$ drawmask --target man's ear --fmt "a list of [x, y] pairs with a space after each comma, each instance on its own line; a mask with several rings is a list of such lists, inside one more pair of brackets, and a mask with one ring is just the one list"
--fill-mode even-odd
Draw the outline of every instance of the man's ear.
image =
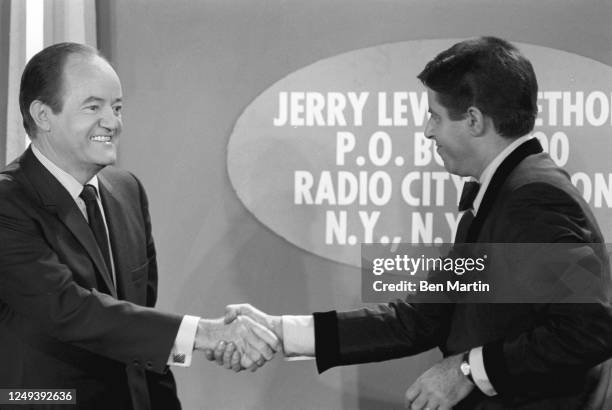
[[482, 135], [485, 131], [486, 126], [485, 122], [486, 120], [484, 115], [480, 109], [474, 106], [470, 106], [467, 111], [466, 116], [466, 121], [471, 134], [476, 137]]
[[51, 108], [46, 104], [39, 100], [35, 100], [30, 103], [29, 112], [31, 116], [35, 122], [38, 128], [44, 131], [50, 131], [51, 126], [49, 118], [51, 112]]

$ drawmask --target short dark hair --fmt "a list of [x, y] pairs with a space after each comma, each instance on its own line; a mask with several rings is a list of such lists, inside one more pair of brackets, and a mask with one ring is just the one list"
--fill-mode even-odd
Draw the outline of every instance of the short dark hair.
[[456, 120], [464, 117], [469, 107], [474, 106], [492, 119], [496, 131], [504, 137], [515, 138], [529, 133], [533, 128], [538, 111], [537, 104], [537, 80], [532, 66], [528, 59], [523, 56], [517, 48], [505, 40], [493, 37], [481, 37], [460, 42], [439, 54], [425, 66], [424, 70], [417, 76], [425, 86], [437, 93], [439, 101], [449, 112], [451, 119]]
[[38, 100], [48, 105], [54, 113], [60, 113], [63, 107], [63, 70], [69, 55], [76, 54], [87, 56], [98, 56], [103, 58], [97, 49], [83, 44], [65, 42], [52, 45], [44, 49], [32, 57], [27, 64], [21, 78], [19, 100], [20, 109], [23, 119], [23, 124], [26, 131], [31, 138], [35, 137], [36, 124], [29, 111], [29, 107], [34, 100]]

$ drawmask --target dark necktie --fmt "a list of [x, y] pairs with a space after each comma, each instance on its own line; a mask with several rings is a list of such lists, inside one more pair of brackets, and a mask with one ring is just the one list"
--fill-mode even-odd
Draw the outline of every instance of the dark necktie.
[[474, 214], [471, 210], [473, 207], [473, 202], [480, 188], [480, 183], [473, 181], [469, 181], [464, 184], [459, 205], [459, 211], [465, 211], [460, 220], [455, 238], [455, 243], [464, 243], [467, 238], [469, 228], [474, 218]]
[[106, 229], [100, 208], [97, 202], [97, 189], [92, 185], [86, 184], [83, 189], [80, 196], [85, 202], [89, 225], [92, 231], [103, 256], [108, 270], [112, 278], [112, 269]]
[[477, 195], [480, 188], [480, 184], [475, 181], [469, 181], [464, 183], [459, 203], [459, 211], [464, 211], [473, 207], [473, 202]]

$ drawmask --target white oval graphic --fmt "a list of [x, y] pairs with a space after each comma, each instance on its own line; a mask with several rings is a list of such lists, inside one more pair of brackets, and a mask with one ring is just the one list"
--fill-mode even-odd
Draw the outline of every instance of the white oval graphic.
[[[448, 39], [399, 42], [353, 51], [322, 60], [291, 73], [263, 92], [244, 111], [236, 123], [228, 144], [228, 172], [238, 197], [261, 222], [296, 246], [335, 261], [360, 266], [360, 242], [451, 242], [458, 222], [456, 206], [462, 185], [461, 179], [446, 172], [430, 141], [422, 137], [428, 109], [425, 90], [416, 77], [428, 61], [459, 40]], [[574, 183], [594, 210], [607, 242], [612, 242], [612, 176], [608, 166], [612, 152], [612, 68], [591, 59], [551, 48], [519, 43], [518, 47], [531, 61], [538, 77], [540, 114], [534, 132], [555, 161], [569, 172]]]

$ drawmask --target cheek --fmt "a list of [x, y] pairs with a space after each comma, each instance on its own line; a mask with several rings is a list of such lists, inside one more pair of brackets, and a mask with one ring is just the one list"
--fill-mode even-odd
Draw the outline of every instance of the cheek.
[[72, 138], [76, 140], [81, 139], [88, 137], [91, 133], [94, 126], [94, 121], [88, 120], [81, 118], [77, 118], [69, 124], [68, 123], [66, 128], [69, 132]]
[[76, 126], [76, 124], [71, 124], [64, 127], [64, 132], [63, 139], [65, 144], [69, 146], [79, 146], [83, 145], [87, 143], [87, 130], [83, 127]]
[[443, 124], [442, 125], [438, 125], [436, 128], [436, 134], [435, 134], [440, 140], [442, 145], [446, 146], [451, 145], [453, 145], [454, 141], [452, 130], [447, 126]]
[[464, 149], [464, 148], [460, 142], [456, 138], [452, 138], [457, 136], [452, 135], [447, 135], [448, 137], [443, 144], [444, 144], [444, 147], [448, 147], [447, 152], [451, 157], [455, 158], [461, 156]]

